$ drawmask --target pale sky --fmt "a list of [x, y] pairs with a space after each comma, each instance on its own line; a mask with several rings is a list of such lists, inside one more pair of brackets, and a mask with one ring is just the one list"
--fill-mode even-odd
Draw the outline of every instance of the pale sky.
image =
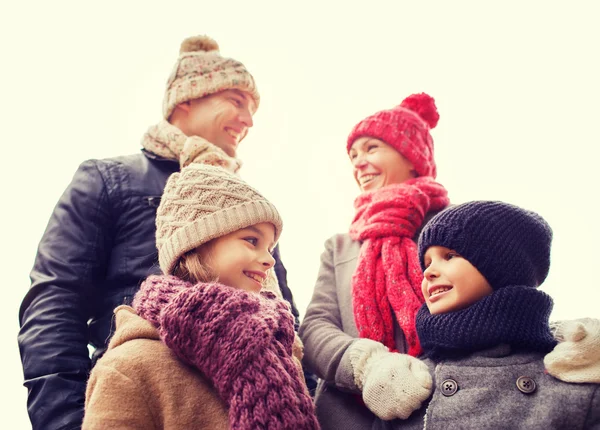
[[346, 231], [353, 214], [353, 200], [358, 193], [345, 150], [346, 136], [357, 122], [376, 111], [393, 107], [409, 94], [423, 91], [435, 97], [441, 119], [433, 133], [440, 182], [445, 185], [454, 204], [476, 199], [501, 199], [541, 213], [554, 229], [551, 273], [542, 288], [556, 300], [552, 320], [590, 316], [599, 317], [600, 285], [592, 270], [598, 263], [596, 251], [600, 238], [597, 216], [600, 77], [598, 11], [597, 1], [427, 1], [339, 1], [309, 0], [297, 3], [282, 1], [178, 1], [162, 2], [109, 0], [96, 6], [82, 1], [4, 1], [0, 7], [0, 43], [3, 60], [0, 75], [1, 110], [5, 163], [2, 173], [2, 255], [6, 306], [1, 316], [3, 341], [1, 404], [3, 421], [16, 429], [30, 428], [17, 344], [18, 307], [29, 285], [29, 275], [38, 243], [56, 202], [82, 160], [134, 153], [140, 149], [140, 139], [149, 126], [159, 121], [165, 84], [177, 56], [180, 42], [189, 35], [206, 34], [217, 40], [223, 55], [241, 60], [255, 77], [262, 99], [252, 129], [238, 151], [244, 163], [242, 177], [264, 193], [279, 209], [285, 222], [280, 247], [296, 303], [302, 314], [310, 300], [324, 242], [332, 234]]

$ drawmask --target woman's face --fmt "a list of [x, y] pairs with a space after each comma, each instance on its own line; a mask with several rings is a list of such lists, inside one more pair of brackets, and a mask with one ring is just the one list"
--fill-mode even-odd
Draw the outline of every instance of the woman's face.
[[396, 150], [381, 140], [369, 137], [361, 137], [354, 142], [350, 149], [349, 154], [350, 159], [353, 165], [354, 177], [362, 191], [375, 190], [387, 185], [398, 184], [417, 176], [413, 164]]

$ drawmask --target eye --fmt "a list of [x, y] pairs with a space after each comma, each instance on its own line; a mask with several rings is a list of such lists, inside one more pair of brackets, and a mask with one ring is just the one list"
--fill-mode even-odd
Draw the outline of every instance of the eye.
[[373, 152], [371, 151], [378, 148], [378, 145], [374, 144], [369, 144], [367, 147], [367, 152]]
[[251, 245], [256, 246], [257, 246], [259, 240], [258, 239], [258, 238], [251, 236], [247, 236], [249, 237], [245, 237], [241, 240], [244, 240], [251, 244]]
[[457, 252], [453, 251], [449, 251], [448, 253], [447, 251], [445, 258], [446, 260], [450, 260], [456, 257], [460, 257], [460, 256]]
[[240, 107], [242, 106], [242, 102], [238, 99], [234, 97], [231, 97], [230, 99], [235, 106], [239, 108]]

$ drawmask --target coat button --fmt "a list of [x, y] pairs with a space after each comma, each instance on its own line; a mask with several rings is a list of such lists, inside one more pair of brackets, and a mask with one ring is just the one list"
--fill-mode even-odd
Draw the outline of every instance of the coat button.
[[532, 378], [524, 376], [522, 376], [517, 379], [516, 383], [517, 387], [521, 392], [525, 394], [529, 394], [533, 393], [536, 389], [536, 384], [534, 380]]
[[452, 379], [445, 379], [441, 384], [441, 391], [444, 396], [453, 396], [458, 390], [458, 385], [456, 381]]

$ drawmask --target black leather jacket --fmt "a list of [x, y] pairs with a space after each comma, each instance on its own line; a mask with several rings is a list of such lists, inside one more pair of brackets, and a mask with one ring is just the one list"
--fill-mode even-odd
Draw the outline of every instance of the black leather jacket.
[[[152, 273], [159, 273], [155, 243], [155, 217], [160, 198], [169, 175], [179, 169], [178, 162], [161, 158], [142, 150], [144, 153], [102, 160], [92, 160], [82, 163], [55, 208], [39, 246], [31, 277], [32, 284], [21, 305], [19, 316], [21, 327], [18, 338], [28, 396], [28, 411], [34, 429], [79, 429], [83, 418], [86, 382], [93, 362], [103, 353], [114, 328], [111, 327], [113, 310], [117, 305], [130, 303], [142, 280]], [[286, 281], [286, 273], [276, 249], [276, 272], [284, 298], [290, 302], [297, 321], [298, 314]], [[96, 349], [90, 361], [88, 343]]]

